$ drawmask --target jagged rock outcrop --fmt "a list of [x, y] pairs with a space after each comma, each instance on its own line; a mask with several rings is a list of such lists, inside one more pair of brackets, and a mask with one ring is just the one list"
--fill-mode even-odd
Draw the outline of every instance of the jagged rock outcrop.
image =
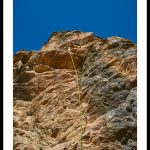
[[[136, 95], [137, 91], [136, 56], [137, 49], [136, 45], [132, 42], [130, 40], [115, 36], [104, 39], [95, 36], [90, 32], [85, 33], [78, 31], [68, 31], [64, 32], [54, 32], [43, 47], [38, 51], [32, 51], [28, 52], [23, 50], [14, 55], [14, 77], [13, 75], [14, 83], [14, 150], [80, 150], [80, 137], [81, 133], [80, 128], [81, 123], [80, 116], [81, 109], [78, 98], [78, 91], [76, 79], [76, 75], [70, 55], [71, 54], [78, 73], [80, 87], [81, 103], [83, 110], [82, 118], [83, 132], [82, 138], [83, 144], [83, 150], [137, 150], [137, 136]], [[69, 47], [71, 52], [68, 51]]]

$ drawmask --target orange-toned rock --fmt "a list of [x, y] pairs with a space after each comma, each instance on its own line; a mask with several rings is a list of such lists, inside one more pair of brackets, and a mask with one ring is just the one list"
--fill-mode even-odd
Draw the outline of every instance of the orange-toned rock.
[[[27, 149], [32, 150], [79, 150], [81, 146], [81, 136], [83, 145], [82, 149], [91, 150], [136, 150], [137, 133], [136, 116], [136, 88], [137, 84], [136, 65], [136, 45], [127, 39], [113, 36], [107, 39], [103, 39], [95, 36], [90, 32], [85, 33], [78, 31], [68, 31], [64, 32], [54, 32], [45, 45], [38, 51], [29, 52], [25, 51], [18, 52], [14, 57], [14, 119], [14, 150], [23, 150]], [[79, 81], [79, 88], [78, 90], [77, 78], [71, 58], [73, 58]]]
[[21, 61], [23, 64], [26, 64], [29, 60], [31, 56], [36, 52], [34, 51], [32, 51], [28, 52], [24, 50], [18, 52], [14, 55], [13, 62], [14, 63]]
[[35, 72], [40, 73], [47, 71], [50, 71], [51, 68], [47, 65], [44, 65], [41, 64], [34, 66], [33, 69]]

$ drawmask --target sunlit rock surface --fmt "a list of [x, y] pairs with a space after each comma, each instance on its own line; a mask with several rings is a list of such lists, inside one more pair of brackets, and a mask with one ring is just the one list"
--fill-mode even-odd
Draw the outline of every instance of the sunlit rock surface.
[[14, 118], [14, 150], [80, 150], [80, 137], [81, 133], [80, 126], [80, 107], [78, 97], [78, 92], [75, 72], [68, 49], [70, 47], [71, 54], [78, 72], [80, 88], [81, 102], [83, 108], [82, 123], [84, 131], [82, 136], [83, 146], [83, 150], [137, 150], [137, 122], [136, 109], [137, 101], [136, 97], [137, 93], [137, 62], [136, 57], [137, 49], [136, 45], [130, 40], [114, 36], [103, 39], [94, 35], [90, 32], [70, 31], [64, 32], [54, 32], [42, 48], [38, 51], [30, 51], [30, 52], [23, 50], [15, 54], [13, 62], [14, 64], [13, 70], [14, 74], [13, 78], [14, 82], [14, 110], [13, 108]]

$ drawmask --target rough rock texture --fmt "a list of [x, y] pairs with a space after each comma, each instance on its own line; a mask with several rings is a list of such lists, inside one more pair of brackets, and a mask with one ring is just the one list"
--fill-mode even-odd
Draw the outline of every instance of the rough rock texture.
[[81, 133], [80, 128], [80, 107], [78, 98], [78, 94], [76, 76], [68, 49], [70, 47], [71, 54], [78, 72], [80, 88], [81, 102], [83, 109], [82, 121], [83, 129], [83, 133], [82, 137], [83, 143], [83, 150], [137, 150], [137, 136], [136, 95], [137, 91], [136, 56], [137, 48], [135, 44], [127, 39], [115, 36], [104, 39], [95, 36], [91, 33], [85, 33], [78, 31], [67, 31], [65, 32], [54, 32], [43, 47], [38, 51], [32, 51], [28, 52], [23, 50], [14, 55], [14, 119], [14, 150], [80, 150], [80, 137]]

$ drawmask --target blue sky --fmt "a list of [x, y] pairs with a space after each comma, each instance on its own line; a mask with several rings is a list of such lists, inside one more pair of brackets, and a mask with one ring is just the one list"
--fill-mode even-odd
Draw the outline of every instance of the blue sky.
[[131, 40], [136, 43], [137, 41], [137, 0], [13, 0], [13, 10], [14, 8], [13, 17], [13, 36], [14, 52], [18, 51], [23, 48], [27, 50], [36, 50], [40, 49], [42, 45], [48, 38], [52, 32], [56, 31], [73, 30], [77, 30], [94, 32], [94, 34], [103, 38], [107, 38], [109, 36], [117, 35]]

